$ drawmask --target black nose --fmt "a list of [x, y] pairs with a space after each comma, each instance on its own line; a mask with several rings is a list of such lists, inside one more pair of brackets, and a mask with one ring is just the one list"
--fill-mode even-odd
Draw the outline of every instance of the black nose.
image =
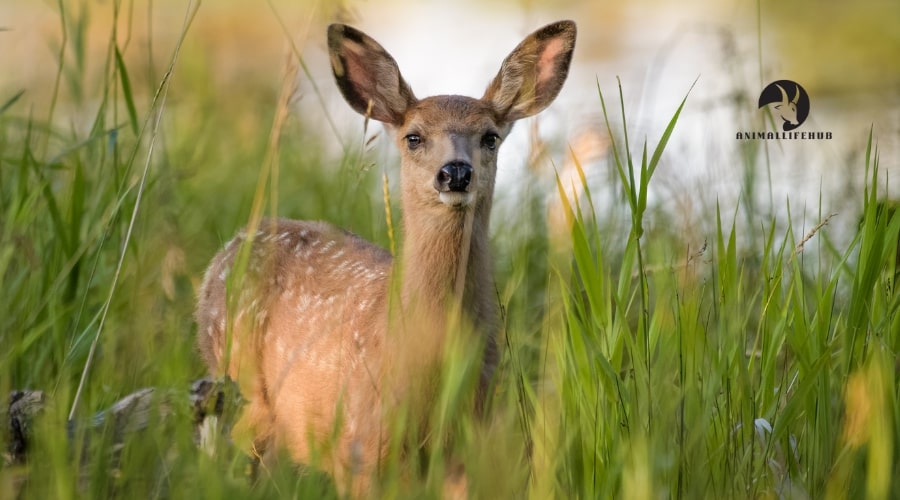
[[465, 192], [471, 180], [473, 169], [469, 163], [461, 161], [453, 161], [443, 166], [438, 173], [435, 179], [435, 189], [441, 192]]

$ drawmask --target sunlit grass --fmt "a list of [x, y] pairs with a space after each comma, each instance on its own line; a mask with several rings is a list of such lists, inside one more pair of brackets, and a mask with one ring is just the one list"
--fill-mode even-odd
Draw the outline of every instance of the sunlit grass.
[[[828, 224], [809, 232], [768, 217], [746, 236], [736, 221], [761, 216], [746, 204], [718, 207], [702, 225], [715, 228], [699, 242], [654, 222], [665, 215], [647, 201], [648, 189], [682, 109], [673, 110], [667, 130], [656, 142], [635, 143], [628, 129], [629, 113], [620, 89], [616, 99], [599, 95], [594, 105], [610, 118], [611, 164], [619, 178], [615, 189], [627, 208], [627, 225], [609, 222], [618, 214], [600, 214], [579, 158], [572, 158], [582, 184], [526, 189], [515, 213], [495, 228], [498, 292], [504, 311], [503, 353], [488, 421], [477, 422], [457, 402], [471, 372], [463, 347], [445, 368], [445, 383], [432, 416], [432, 427], [454, 437], [425, 455], [390, 460], [379, 485], [382, 494], [404, 496], [439, 495], [443, 469], [465, 462], [471, 494], [484, 498], [774, 498], [896, 498], [900, 493], [897, 453], [900, 418], [897, 373], [900, 332], [896, 286], [900, 219], [880, 195], [877, 140], [870, 135], [865, 156], [866, 192], [857, 194], [862, 216], [854, 239], [843, 245], [830, 240]], [[282, 114], [286, 108], [275, 93], [257, 112], [255, 127], [244, 127], [189, 70], [194, 61], [156, 52], [155, 101], [137, 99], [123, 47], [111, 40], [102, 86], [90, 86], [86, 74], [60, 60], [60, 80], [95, 103], [89, 116], [69, 116], [52, 104], [49, 117], [30, 114], [17, 91], [0, 97], [0, 299], [0, 392], [26, 388], [46, 390], [49, 404], [34, 426], [29, 462], [0, 469], [0, 498], [20, 491], [25, 498], [161, 497], [318, 497], [335, 495], [334, 485], [313, 467], [299, 470], [285, 461], [248, 479], [249, 458], [224, 444], [213, 457], [196, 448], [186, 395], [191, 381], [206, 374], [194, 347], [194, 292], [207, 262], [224, 241], [255, 212], [330, 221], [389, 247], [382, 167], [373, 167], [362, 142], [332, 166], [313, 124]], [[174, 417], [151, 422], [151, 430], [130, 435], [122, 449], [113, 451], [115, 425], [91, 426], [93, 415], [127, 394], [145, 386], [160, 388], [158, 402]], [[61, 15], [67, 28], [63, 47], [76, 53], [85, 28], [71, 13]], [[562, 207], [566, 227], [548, 229], [546, 195]], [[166, 105], [167, 77], [192, 94]], [[69, 423], [81, 374], [86, 373], [84, 391]], [[85, 373], [93, 338], [98, 338], [95, 357]], [[88, 119], [88, 128], [68, 126]], [[819, 222], [831, 215], [822, 207]]]

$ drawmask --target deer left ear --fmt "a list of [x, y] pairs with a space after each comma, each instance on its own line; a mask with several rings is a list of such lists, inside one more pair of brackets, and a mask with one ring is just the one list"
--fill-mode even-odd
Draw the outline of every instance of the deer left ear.
[[524, 39], [505, 59], [498, 74], [488, 87], [482, 99], [491, 103], [500, 119], [509, 122], [537, 114], [544, 109], [555, 99], [567, 77], [576, 38], [576, 24], [572, 21], [560, 21], [541, 28]]
[[401, 124], [406, 110], [417, 101], [412, 91], [401, 75], [395, 60], [381, 45], [364, 33], [352, 27], [340, 24], [331, 24], [328, 29], [328, 44], [333, 72], [337, 84], [346, 101], [360, 114], [385, 123], [396, 126]]

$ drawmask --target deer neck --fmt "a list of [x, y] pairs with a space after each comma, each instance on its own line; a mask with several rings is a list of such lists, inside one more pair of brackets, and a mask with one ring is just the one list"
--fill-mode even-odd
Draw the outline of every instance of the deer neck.
[[[405, 235], [400, 260], [401, 264], [401, 298], [404, 309], [414, 311], [416, 315], [425, 315], [422, 319], [434, 325], [441, 325], [446, 318], [448, 309], [457, 304], [468, 320], [478, 321], [483, 314], [481, 305], [494, 293], [491, 261], [488, 241], [490, 200], [482, 200], [470, 209], [474, 213], [442, 207], [426, 210], [404, 207], [404, 223]], [[468, 225], [467, 217], [472, 217]]]
[[[496, 304], [490, 256], [488, 249], [488, 229], [490, 202], [475, 204], [470, 231], [466, 229], [466, 211], [451, 210], [442, 206], [424, 210], [410, 206], [404, 199], [404, 241], [399, 259], [395, 260], [394, 276], [400, 280], [394, 283], [397, 301], [392, 301], [385, 351], [391, 353], [383, 366], [386, 377], [385, 395], [396, 403], [404, 400], [411, 408], [428, 408], [427, 402], [435, 389], [434, 385], [450, 334], [458, 330], [450, 326], [453, 316], [474, 327], [476, 334], [484, 335], [489, 343], [496, 324]], [[458, 279], [464, 279], [461, 297], [457, 295]], [[468, 255], [463, 255], [468, 246]]]

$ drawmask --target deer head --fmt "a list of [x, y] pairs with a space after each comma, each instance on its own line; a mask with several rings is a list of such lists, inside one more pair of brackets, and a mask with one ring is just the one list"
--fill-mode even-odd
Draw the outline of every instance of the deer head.
[[404, 207], [440, 216], [489, 206], [493, 191], [498, 149], [515, 121], [539, 113], [555, 99], [566, 78], [575, 42], [576, 28], [572, 21], [561, 21], [547, 26], [530, 35], [504, 60], [500, 70], [480, 99], [461, 96], [437, 96], [418, 99], [401, 75], [395, 60], [373, 39], [352, 27], [336, 24], [329, 26], [328, 37], [332, 68], [340, 90], [349, 104], [360, 114], [387, 124], [402, 155], [401, 172]]

